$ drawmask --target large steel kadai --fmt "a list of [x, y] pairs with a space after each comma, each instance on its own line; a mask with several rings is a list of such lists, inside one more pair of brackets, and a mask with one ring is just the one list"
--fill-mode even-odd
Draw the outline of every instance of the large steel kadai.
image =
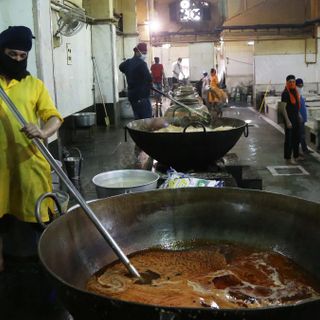
[[[116, 196], [95, 201], [90, 204], [101, 222], [127, 254], [161, 244], [165, 246], [178, 241], [198, 239], [229, 241], [251, 246], [272, 249], [289, 257], [313, 275], [316, 280], [320, 280], [320, 204], [293, 197], [259, 191], [239, 189], [187, 188], [183, 189], [166, 189]], [[320, 299], [309, 299], [295, 305], [250, 309], [243, 308], [239, 309], [183, 308], [162, 307], [122, 301], [101, 296], [86, 291], [85, 284], [89, 277], [98, 270], [116, 259], [112, 250], [106, 246], [105, 241], [87, 217], [81, 208], [76, 208], [49, 225], [42, 235], [39, 245], [39, 253], [41, 261], [51, 277], [61, 299], [76, 320], [88, 319], [97, 320], [127, 320], [131, 319], [148, 320], [168, 319], [173, 320], [191, 319], [212, 320], [295, 320], [316, 319], [320, 313]]]

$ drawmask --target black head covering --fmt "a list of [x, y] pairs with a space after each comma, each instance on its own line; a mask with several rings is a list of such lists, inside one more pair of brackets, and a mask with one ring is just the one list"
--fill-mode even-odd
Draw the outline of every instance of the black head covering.
[[24, 51], [29, 52], [32, 47], [32, 40], [34, 37], [31, 31], [28, 27], [22, 26], [14, 26], [7, 29], [0, 33], [0, 74], [4, 75], [11, 79], [21, 80], [30, 74], [27, 70], [27, 58], [21, 61], [13, 59], [4, 53], [5, 48]]
[[301, 78], [297, 78], [296, 81], [296, 85], [302, 85], [303, 87], [303, 83], [304, 84], [302, 79]]
[[27, 27], [23, 26], [10, 26], [9, 28], [0, 33], [0, 47], [3, 48], [8, 48], [16, 50], [27, 51], [27, 52], [31, 50], [32, 46], [32, 40], [34, 37], [31, 30]]
[[286, 77], [286, 81], [295, 80], [295, 76], [290, 74], [291, 75], [289, 75]]

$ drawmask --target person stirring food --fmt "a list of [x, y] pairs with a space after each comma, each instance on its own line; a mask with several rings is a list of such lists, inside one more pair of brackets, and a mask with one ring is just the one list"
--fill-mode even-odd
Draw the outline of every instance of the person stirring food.
[[152, 85], [152, 78], [147, 65], [145, 61], [147, 53], [147, 47], [146, 43], [140, 43], [133, 49], [134, 55], [131, 59], [127, 59], [119, 65], [119, 70], [125, 74], [127, 80], [128, 86], [128, 98], [131, 104], [133, 111], [135, 120], [136, 119], [152, 118], [152, 108], [150, 100], [150, 92]]
[[[50, 165], [32, 141], [32, 138], [46, 139], [55, 133], [63, 123], [63, 118], [56, 109], [47, 89], [42, 81], [30, 74], [27, 70], [28, 55], [32, 47], [33, 32], [27, 27], [23, 26], [12, 26], [0, 33], [0, 85], [8, 96], [16, 106], [27, 122], [26, 126], [22, 128], [3, 100], [0, 99], [0, 200], [0, 270], [6, 268], [2, 256], [2, 245], [6, 248], [10, 248], [10, 253], [25, 257], [36, 251], [37, 242], [31, 251], [27, 246], [27, 239], [30, 234], [35, 238], [39, 237], [41, 231], [38, 227], [34, 213], [36, 201], [41, 194], [52, 191], [51, 174]], [[43, 204], [41, 212], [42, 218], [45, 222], [49, 220], [49, 210], [54, 211], [52, 200], [48, 199]], [[43, 126], [38, 125], [41, 119]]]

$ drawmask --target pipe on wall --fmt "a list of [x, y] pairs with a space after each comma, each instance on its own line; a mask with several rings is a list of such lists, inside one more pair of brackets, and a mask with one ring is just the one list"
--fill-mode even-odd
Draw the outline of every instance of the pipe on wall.
[[308, 67], [309, 64], [315, 64], [317, 63], [318, 49], [318, 39], [317, 30], [317, 26], [315, 26], [314, 29], [314, 33], [313, 38], [315, 42], [315, 54], [314, 52], [315, 57], [314, 61], [308, 61], [307, 56], [307, 48], [308, 50], [307, 41], [310, 39], [305, 39], [305, 63]]
[[312, 25], [316, 25], [314, 24], [320, 23], [320, 18], [319, 18], [311, 20], [307, 20], [303, 23], [297, 24], [265, 24], [245, 25], [225, 26], [218, 27], [213, 30], [220, 32], [226, 30], [251, 30], [272, 29], [290, 29], [290, 28], [294, 29], [299, 28], [299, 29]]

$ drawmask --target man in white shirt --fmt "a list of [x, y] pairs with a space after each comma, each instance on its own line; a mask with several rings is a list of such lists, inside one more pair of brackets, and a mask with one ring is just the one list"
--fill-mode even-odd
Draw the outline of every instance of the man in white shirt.
[[179, 57], [177, 61], [173, 66], [173, 68], [172, 73], [173, 71], [172, 84], [174, 85], [178, 83], [179, 83], [179, 79], [180, 73], [182, 74], [185, 79], [185, 76], [182, 70], [182, 64], [181, 66], [182, 58]]

